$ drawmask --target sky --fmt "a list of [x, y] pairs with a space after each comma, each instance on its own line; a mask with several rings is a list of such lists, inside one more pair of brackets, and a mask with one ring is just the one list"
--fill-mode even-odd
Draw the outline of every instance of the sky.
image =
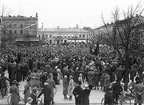
[[[29, 16], [35, 16], [36, 13], [38, 13], [39, 24], [39, 27], [42, 27], [42, 22], [45, 29], [46, 28], [55, 28], [58, 26], [61, 28], [76, 27], [76, 25], [77, 23], [80, 28], [87, 27], [95, 28], [100, 26], [103, 25], [102, 18], [102, 13], [104, 18], [104, 19], [109, 22], [113, 21], [112, 20], [112, 10], [113, 12], [117, 6], [120, 10], [128, 10], [126, 9], [130, 6], [134, 6], [135, 7], [140, 1], [138, 0], [0, 0], [0, 7], [1, 11], [3, 6], [4, 10], [4, 15], [8, 15], [15, 16], [19, 15], [31, 17]], [[144, 0], [141, 0], [141, 5], [144, 7], [143, 2], [144, 4]]]

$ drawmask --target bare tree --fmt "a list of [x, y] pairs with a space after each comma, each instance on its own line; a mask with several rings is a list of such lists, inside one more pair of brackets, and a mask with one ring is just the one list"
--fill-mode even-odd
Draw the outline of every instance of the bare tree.
[[125, 77], [124, 79], [126, 84], [128, 83], [129, 79], [130, 78], [125, 78], [128, 77], [129, 77], [129, 70], [130, 66], [131, 66], [129, 61], [132, 56], [134, 51], [138, 52], [139, 48], [138, 50], [139, 43], [140, 45], [142, 42], [141, 37], [143, 33], [144, 30], [143, 25], [144, 27], [143, 21], [144, 23], [144, 16], [143, 18], [142, 14], [144, 10], [143, 7], [142, 9], [139, 3], [135, 8], [131, 6], [126, 10], [128, 11], [123, 11], [121, 16], [120, 11], [117, 7], [115, 10], [112, 14], [113, 18], [113, 23], [111, 24], [106, 24], [105, 20], [104, 19], [102, 15], [102, 20], [104, 24], [103, 29], [98, 31], [102, 34], [105, 34], [105, 40], [107, 40], [107, 42], [111, 43], [111, 44], [117, 53], [121, 60], [122, 61], [124, 62], [125, 72]]
[[7, 12], [5, 8], [4, 4], [1, 3], [1, 1], [0, 1], [1, 5], [0, 3], [1, 6], [0, 13], [0, 18], [1, 32], [0, 39], [1, 43], [0, 44], [3, 45], [5, 44], [3, 43], [6, 43], [8, 41], [12, 41], [13, 40], [13, 36], [10, 34], [8, 29], [12, 22], [13, 21], [8, 20], [10, 21], [5, 22], [3, 21], [4, 17], [4, 16], [8, 16], [10, 13], [11, 12]]

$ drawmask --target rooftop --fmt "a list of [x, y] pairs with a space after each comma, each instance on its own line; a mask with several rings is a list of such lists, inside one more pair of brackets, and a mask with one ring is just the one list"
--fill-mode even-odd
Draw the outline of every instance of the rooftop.
[[85, 30], [80, 28], [39, 28], [38, 31], [41, 32], [39, 31], [46, 32], [82, 32], [86, 33], [89, 32]]
[[23, 16], [17, 15], [19, 16], [14, 16], [8, 15], [10, 16], [5, 16], [1, 19], [6, 20], [12, 20], [10, 19], [15, 20], [25, 20], [27, 19], [32, 20], [30, 19], [34, 20], [33, 19], [37, 20], [39, 18], [35, 17], [30, 16], [30, 17]]

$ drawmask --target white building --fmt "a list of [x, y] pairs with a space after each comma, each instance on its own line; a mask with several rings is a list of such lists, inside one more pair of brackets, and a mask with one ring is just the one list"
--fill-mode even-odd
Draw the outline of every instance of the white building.
[[38, 31], [38, 37], [42, 40], [50, 44], [56, 44], [74, 42], [72, 43], [82, 42], [86, 43], [89, 42], [90, 36], [91, 35], [90, 32], [83, 29], [76, 27], [78, 28], [62, 28], [56, 27], [58, 28], [39, 28]]

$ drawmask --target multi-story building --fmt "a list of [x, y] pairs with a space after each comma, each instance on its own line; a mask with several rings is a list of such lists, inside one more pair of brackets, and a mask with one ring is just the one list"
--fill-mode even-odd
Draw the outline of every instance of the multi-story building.
[[3, 31], [3, 35], [8, 35], [12, 37], [14, 37], [12, 38], [16, 40], [14, 41], [20, 42], [24, 42], [22, 41], [26, 42], [33, 41], [38, 41], [39, 39], [37, 37], [38, 21], [38, 15], [37, 12], [35, 17], [29, 16], [31, 17], [19, 16], [9, 16], [11, 15], [3, 17], [2, 18], [2, 23]]
[[74, 43], [81, 42], [88, 43], [90, 38], [91, 33], [90, 32], [80, 28], [78, 28], [78, 26], [75, 28], [59, 28], [61, 27], [53, 28], [39, 28], [38, 31], [38, 37], [42, 40], [50, 44], [54, 44], [69, 43]]
[[140, 40], [139, 41], [143, 43], [144, 43], [144, 35], [143, 37], [144, 31], [144, 27], [143, 29], [144, 25], [143, 23], [144, 21], [144, 17], [142, 16], [135, 15], [137, 16], [129, 18], [122, 20], [117, 21], [114, 23], [110, 23], [109, 25], [109, 23], [95, 29], [95, 36], [97, 40], [101, 41], [101, 43], [105, 44], [106, 40], [111, 38], [113, 37], [117, 37], [117, 39], [124, 40], [125, 36], [126, 38], [126, 33], [129, 27], [130, 31], [129, 36], [130, 38], [134, 38], [132, 37], [138, 35]]

